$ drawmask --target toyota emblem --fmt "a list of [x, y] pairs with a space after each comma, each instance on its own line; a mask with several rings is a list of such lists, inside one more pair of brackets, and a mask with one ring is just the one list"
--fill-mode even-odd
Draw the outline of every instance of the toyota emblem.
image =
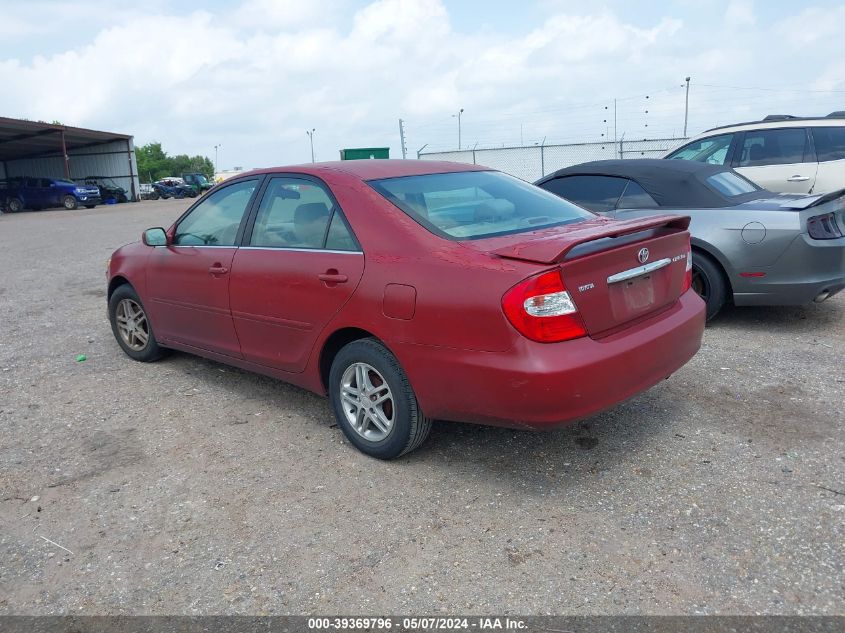
[[644, 264], [648, 259], [650, 254], [648, 248], [643, 248], [639, 250], [638, 255], [638, 259], [640, 263]]

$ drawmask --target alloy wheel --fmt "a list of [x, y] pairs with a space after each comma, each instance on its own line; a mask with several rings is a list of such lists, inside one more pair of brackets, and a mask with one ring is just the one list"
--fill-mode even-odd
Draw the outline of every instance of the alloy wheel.
[[346, 368], [341, 379], [341, 406], [348, 422], [358, 435], [371, 442], [383, 441], [390, 433], [393, 428], [395, 419], [395, 409], [393, 395], [389, 386], [383, 376], [369, 364], [357, 362]]
[[124, 343], [134, 351], [142, 351], [146, 346], [150, 338], [149, 325], [142, 307], [136, 302], [131, 299], [125, 298], [119, 302], [115, 311], [115, 318], [118, 331]]

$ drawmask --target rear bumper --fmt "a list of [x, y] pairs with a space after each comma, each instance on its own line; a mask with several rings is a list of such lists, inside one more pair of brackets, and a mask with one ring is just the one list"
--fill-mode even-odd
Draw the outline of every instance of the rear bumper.
[[434, 418], [531, 429], [553, 428], [601, 412], [647, 389], [668, 377], [692, 358], [700, 346], [704, 328], [704, 302], [690, 290], [668, 310], [612, 336], [597, 340], [586, 338], [554, 344], [541, 344], [522, 338], [508, 352], [485, 352], [429, 347], [407, 344], [393, 344], [426, 415]]
[[795, 239], [774, 265], [758, 269], [767, 274], [763, 277], [731, 279], [734, 286], [734, 303], [741, 306], [758, 305], [805, 305], [812, 302], [824, 292], [831, 296], [845, 288], [845, 238], [830, 240], [815, 240], [803, 233]]

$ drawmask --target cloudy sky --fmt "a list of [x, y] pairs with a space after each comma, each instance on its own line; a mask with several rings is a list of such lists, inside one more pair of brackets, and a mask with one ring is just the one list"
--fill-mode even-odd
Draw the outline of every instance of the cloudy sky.
[[807, 0], [806, 4], [771, 0], [672, 0], [657, 2], [549, 0], [494, 1], [470, 0], [261, 0], [223, 1], [147, 0], [128, 10], [122, 3], [93, 0], [70, 2], [0, 0], [0, 116], [29, 118], [133, 134], [138, 144], [159, 140], [168, 152], [213, 155], [219, 144], [219, 168], [277, 165], [311, 160], [307, 130], [313, 129], [317, 160], [334, 160], [342, 147], [390, 146], [393, 158], [401, 155], [397, 120], [405, 119], [408, 151], [457, 148], [457, 111], [462, 108], [462, 146], [477, 147], [598, 140], [604, 135], [638, 138], [680, 135], [684, 128], [684, 77], [691, 76], [689, 132], [772, 113], [819, 114], [845, 109], [844, 5], [836, 0]]

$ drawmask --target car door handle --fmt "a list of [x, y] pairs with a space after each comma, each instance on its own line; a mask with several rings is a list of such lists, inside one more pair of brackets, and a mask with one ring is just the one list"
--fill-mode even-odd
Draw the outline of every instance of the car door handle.
[[810, 179], [811, 178], [807, 176], [795, 175], [787, 179], [788, 182], [802, 182], [806, 181]]
[[348, 281], [348, 277], [342, 274], [338, 274], [336, 271], [332, 272], [328, 272], [318, 275], [318, 279], [326, 283], [345, 283]]
[[219, 264], [216, 264], [208, 268], [211, 275], [222, 275], [228, 273], [228, 268], [223, 266]]

